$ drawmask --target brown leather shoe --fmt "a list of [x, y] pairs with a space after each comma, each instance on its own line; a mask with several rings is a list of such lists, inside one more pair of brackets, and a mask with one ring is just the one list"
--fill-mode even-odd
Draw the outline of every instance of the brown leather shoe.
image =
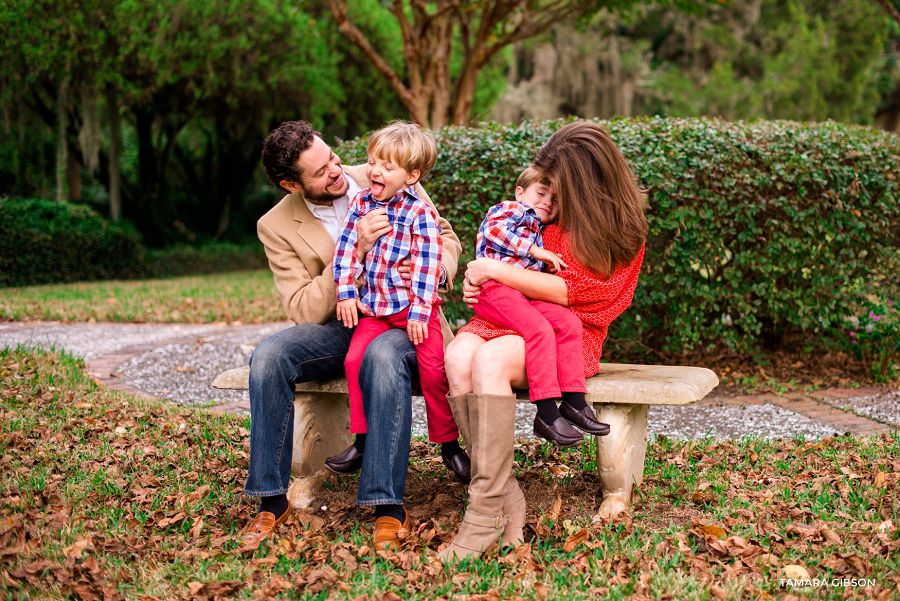
[[557, 418], [551, 425], [547, 425], [536, 413], [533, 428], [533, 433], [538, 437], [546, 440], [559, 447], [564, 448], [576, 446], [582, 443], [584, 439], [582, 434], [567, 420], [563, 417]]
[[374, 545], [376, 549], [393, 550], [397, 548], [400, 541], [410, 535], [411, 523], [408, 513], [404, 507], [404, 514], [405, 518], [402, 525], [397, 519], [389, 517], [382, 517], [377, 519], [375, 523], [374, 538]]
[[353, 473], [361, 469], [363, 458], [363, 453], [359, 452], [355, 445], [351, 444], [346, 450], [336, 455], [326, 458], [325, 463], [326, 468], [333, 472], [341, 474], [348, 474]]
[[443, 464], [464, 484], [468, 484], [471, 480], [471, 460], [464, 450], [449, 459], [442, 457]]
[[586, 406], [580, 411], [576, 410], [563, 400], [559, 407], [560, 414], [578, 428], [587, 433], [598, 436], [604, 436], [610, 433], [610, 428], [608, 424], [598, 421], [594, 412], [590, 406]]
[[292, 508], [289, 503], [287, 508], [281, 516], [277, 517], [271, 512], [259, 512], [245, 529], [242, 533], [242, 538], [245, 544], [264, 539], [268, 536], [281, 524], [285, 522], [292, 512]]

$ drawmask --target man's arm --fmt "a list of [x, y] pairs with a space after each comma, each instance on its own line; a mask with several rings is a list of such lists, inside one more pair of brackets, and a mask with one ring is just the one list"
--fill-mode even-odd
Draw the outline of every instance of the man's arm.
[[[441, 265], [443, 266], [446, 276], [446, 282], [438, 288], [441, 293], [452, 290], [454, 281], [457, 273], [458, 263], [461, 252], [461, 244], [456, 234], [454, 233], [450, 224], [446, 219], [438, 216], [437, 224], [441, 227], [442, 249], [442, 256]], [[437, 209], [425, 190], [420, 184], [416, 184], [416, 193], [425, 201], [434, 208], [437, 214]]]
[[336, 315], [336, 289], [330, 264], [320, 273], [311, 273], [292, 246], [269, 226], [260, 221], [257, 225], [258, 236], [263, 244], [280, 298], [287, 317], [296, 323], [323, 323]]

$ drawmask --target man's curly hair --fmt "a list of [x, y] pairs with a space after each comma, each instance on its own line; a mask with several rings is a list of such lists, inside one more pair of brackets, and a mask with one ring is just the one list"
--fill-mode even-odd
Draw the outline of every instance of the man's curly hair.
[[270, 181], [278, 187], [287, 192], [280, 184], [281, 181], [300, 182], [301, 173], [297, 165], [300, 155], [312, 145], [314, 136], [323, 137], [312, 126], [304, 121], [292, 121], [283, 123], [269, 134], [265, 140], [262, 152], [262, 158], [265, 171]]

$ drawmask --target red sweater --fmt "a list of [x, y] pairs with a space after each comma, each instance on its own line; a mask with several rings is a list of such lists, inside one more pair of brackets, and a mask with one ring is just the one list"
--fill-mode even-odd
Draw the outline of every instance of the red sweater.
[[[584, 326], [583, 351], [585, 378], [597, 373], [603, 345], [609, 324], [631, 304], [644, 254], [644, 246], [632, 262], [619, 268], [610, 277], [589, 269], [575, 259], [570, 249], [568, 233], [552, 223], [543, 230], [543, 247], [559, 255], [569, 267], [557, 274], [565, 280], [568, 296], [568, 309], [580, 318]], [[474, 316], [460, 331], [472, 333], [486, 340], [490, 340], [505, 335], [518, 335], [516, 331], [503, 329]]]

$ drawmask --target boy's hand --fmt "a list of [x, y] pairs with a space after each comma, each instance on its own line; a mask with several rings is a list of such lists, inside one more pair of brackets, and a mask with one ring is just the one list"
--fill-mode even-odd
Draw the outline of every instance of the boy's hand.
[[427, 323], [408, 319], [407, 328], [409, 339], [414, 345], [418, 345], [424, 341], [424, 339], [428, 337], [428, 332]]
[[547, 264], [551, 273], [556, 273], [561, 270], [567, 268], [567, 264], [557, 255], [553, 252], [533, 244], [529, 250], [529, 254], [541, 261]]
[[360, 300], [355, 298], [349, 298], [337, 302], [337, 319], [342, 322], [345, 327], [350, 328], [355, 327], [358, 323], [358, 310], [361, 310], [363, 305]]

